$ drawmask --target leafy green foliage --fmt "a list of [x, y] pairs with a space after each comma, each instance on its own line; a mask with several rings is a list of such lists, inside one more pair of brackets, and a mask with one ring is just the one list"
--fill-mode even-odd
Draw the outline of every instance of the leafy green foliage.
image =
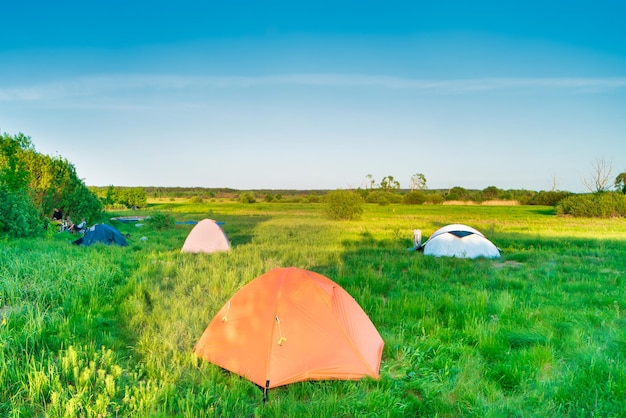
[[400, 189], [400, 183], [396, 180], [395, 180], [393, 176], [384, 176], [380, 183], [380, 188], [384, 191], [390, 191], [396, 189]]
[[445, 197], [445, 199], [449, 201], [454, 200], [472, 200], [472, 196], [471, 192], [466, 189], [462, 187], [461, 187], [456, 186], [451, 188], [448, 192]]
[[91, 193], [98, 197], [102, 205], [108, 208], [134, 208], [132, 209], [145, 208], [147, 205], [147, 193], [143, 187], [124, 187], [111, 185], [105, 188], [97, 187], [90, 187], [89, 189]]
[[433, 193], [428, 193], [427, 197], [427, 201], [432, 204], [442, 204], [445, 200], [445, 198], [442, 193], [438, 192], [431, 192]]
[[425, 175], [421, 173], [416, 173], [411, 177], [410, 182], [410, 187], [411, 191], [418, 190], [426, 190], [427, 188], [427, 181]]
[[150, 215], [150, 217], [146, 219], [146, 223], [151, 229], [158, 230], [165, 230], [173, 228], [175, 225], [175, 218], [171, 214], [162, 212], [155, 212]]
[[116, 187], [111, 191], [107, 191], [106, 199], [113, 202], [111, 203], [121, 205], [127, 208], [144, 208], [147, 204], [147, 195], [145, 191], [142, 187]]
[[621, 172], [623, 173], [618, 174], [615, 179], [614, 186], [616, 190], [622, 192], [620, 193], [626, 194], [626, 172]]
[[387, 205], [393, 203], [400, 203], [403, 201], [403, 197], [396, 193], [390, 191], [380, 190], [373, 190], [366, 193], [365, 203], [375, 203], [381, 205]]
[[23, 150], [31, 150], [32, 146], [29, 139], [22, 134], [12, 137], [5, 133], [0, 136], [0, 184], [6, 185], [9, 191], [15, 191], [24, 190], [28, 184], [30, 176], [25, 162], [21, 155]]
[[359, 194], [353, 191], [343, 190], [336, 190], [328, 193], [325, 197], [325, 213], [328, 218], [338, 220], [352, 220], [359, 219], [363, 212], [363, 200]]
[[495, 186], [490, 186], [482, 190], [481, 195], [482, 199], [485, 200], [494, 200], [499, 199], [503, 196], [504, 191], [500, 189]]
[[252, 192], [243, 192], [245, 193], [241, 193], [238, 199], [239, 203], [256, 203], [256, 199], [254, 193]]
[[418, 204], [422, 204], [426, 202], [428, 198], [426, 194], [426, 193], [421, 190], [415, 190], [408, 193], [404, 196], [404, 203], [409, 204], [415, 205]]
[[[19, 134], [13, 137], [4, 133], [0, 138], [0, 184], [4, 185], [12, 192], [27, 192], [31, 203], [35, 208], [41, 218], [48, 218], [54, 207], [59, 207], [63, 213], [74, 218], [83, 218], [97, 219], [101, 212], [101, 206], [98, 200], [78, 177], [74, 166], [66, 160], [59, 157], [54, 158], [38, 153], [35, 149], [29, 137]], [[17, 219], [5, 219], [5, 222], [20, 223]], [[22, 210], [17, 212], [26, 213]]]
[[626, 194], [608, 192], [599, 192], [601, 193], [572, 195], [560, 201], [556, 207], [556, 213], [560, 215], [569, 215], [577, 217], [597, 217], [601, 218], [622, 217], [626, 217]]
[[533, 205], [552, 206], [556, 206], [560, 201], [567, 197], [571, 195], [572, 193], [565, 191], [541, 191], [533, 196], [529, 203]]
[[0, 212], [2, 215], [0, 218], [0, 235], [6, 235], [13, 238], [29, 237], [43, 232], [44, 228], [44, 224], [25, 190], [10, 191], [8, 186], [4, 185], [0, 185]]

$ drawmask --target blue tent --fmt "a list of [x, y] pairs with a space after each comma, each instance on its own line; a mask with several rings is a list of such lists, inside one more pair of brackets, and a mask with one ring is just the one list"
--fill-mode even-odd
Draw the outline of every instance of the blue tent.
[[122, 246], [127, 246], [127, 239], [114, 227], [104, 224], [97, 224], [85, 230], [84, 236], [73, 242], [76, 245], [83, 245], [87, 246], [98, 243], [108, 244], [106, 245], [114, 244]]

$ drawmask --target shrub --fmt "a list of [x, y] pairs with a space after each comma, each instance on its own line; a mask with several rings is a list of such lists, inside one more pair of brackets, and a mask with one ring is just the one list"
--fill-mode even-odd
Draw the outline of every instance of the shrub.
[[409, 204], [423, 204], [427, 199], [426, 193], [422, 191], [417, 190], [407, 193], [404, 197], [404, 203]]
[[503, 194], [504, 194], [504, 191], [494, 186], [490, 186], [482, 190], [481, 195], [482, 200], [492, 200], [501, 199]]
[[164, 230], [172, 228], [175, 224], [175, 218], [171, 215], [159, 212], [154, 212], [156, 213], [150, 215], [146, 220], [146, 224], [151, 228], [155, 230]]
[[344, 190], [337, 190], [329, 192], [326, 196], [325, 214], [331, 219], [344, 220], [350, 220], [359, 219], [363, 212], [363, 201], [359, 194], [352, 191]]
[[446, 200], [450, 201], [450, 200], [454, 201], [459, 200], [470, 200], [471, 196], [469, 191], [461, 187], [455, 186], [457, 187], [452, 187], [448, 192], [445, 197]]
[[442, 204], [445, 200], [444, 196], [440, 193], [430, 193], [432, 194], [428, 194], [427, 199], [428, 202], [432, 204]]
[[601, 193], [578, 195], [572, 195], [560, 201], [555, 208], [558, 215], [569, 215], [577, 217], [598, 217], [602, 218], [617, 217], [626, 217], [626, 195], [610, 192], [599, 192]]
[[12, 192], [5, 186], [0, 186], [0, 213], [2, 213], [2, 217], [0, 217], [0, 234], [5, 234], [10, 237], [14, 238], [18, 238], [34, 236], [43, 231], [43, 222], [25, 190], [20, 190]]
[[255, 198], [254, 193], [250, 192], [246, 192], [239, 195], [238, 201], [241, 203], [256, 203], [256, 199]]
[[534, 195], [530, 200], [529, 204], [534, 205], [555, 206], [562, 200], [567, 197], [571, 195], [571, 193], [566, 191], [542, 191]]
[[403, 201], [403, 197], [400, 195], [395, 193], [379, 190], [374, 190], [367, 194], [367, 196], [365, 199], [366, 203], [376, 203], [380, 205], [386, 205], [392, 203], [400, 203]]

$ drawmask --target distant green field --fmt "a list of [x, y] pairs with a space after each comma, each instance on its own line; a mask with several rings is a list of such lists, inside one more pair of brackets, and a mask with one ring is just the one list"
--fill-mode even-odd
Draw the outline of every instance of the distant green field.
[[[167, 213], [182, 221], [210, 218], [220, 221], [233, 246], [230, 253], [207, 255], [180, 254], [180, 248], [192, 225], [179, 224], [167, 230], [111, 222], [129, 237], [129, 247], [71, 246], [72, 234], [58, 233], [45, 238], [2, 242], [0, 249], [0, 417], [108, 417], [112, 416], [171, 417], [253, 416], [262, 417], [349, 417], [462, 416], [495, 417], [626, 416], [626, 221], [622, 219], [581, 219], [556, 217], [551, 207], [521, 206], [366, 205], [362, 220], [345, 222], [325, 220], [321, 204], [154, 201], [141, 214]], [[241, 286], [272, 268], [290, 266], [316, 271], [341, 285], [365, 310], [385, 341], [380, 380], [302, 382], [270, 390], [269, 402], [262, 404], [262, 392], [253, 383], [197, 358], [191, 349], [215, 313]], [[449, 223], [464, 223], [481, 231], [500, 248], [503, 257], [497, 260], [437, 258], [406, 250], [412, 246], [412, 230], [421, 228], [424, 238]], [[130, 214], [120, 211], [110, 216]]]

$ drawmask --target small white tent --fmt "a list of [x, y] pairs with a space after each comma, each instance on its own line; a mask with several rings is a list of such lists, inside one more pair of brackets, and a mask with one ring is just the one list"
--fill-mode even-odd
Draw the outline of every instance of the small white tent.
[[466, 225], [460, 224], [452, 224], [441, 228], [434, 232], [422, 246], [425, 255], [456, 257], [459, 258], [475, 258], [479, 257], [492, 258], [501, 257], [498, 248], [479, 231]]
[[226, 252], [230, 250], [230, 243], [224, 232], [217, 222], [211, 219], [203, 219], [195, 225], [188, 235], [185, 241], [181, 251], [189, 253], [203, 253]]

